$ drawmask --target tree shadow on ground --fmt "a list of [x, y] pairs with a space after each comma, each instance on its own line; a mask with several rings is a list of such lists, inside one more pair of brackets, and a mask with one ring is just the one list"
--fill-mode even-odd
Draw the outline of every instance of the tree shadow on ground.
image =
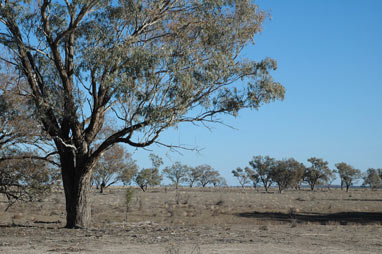
[[345, 225], [349, 223], [354, 224], [368, 224], [375, 223], [382, 224], [382, 212], [351, 212], [329, 213], [285, 213], [263, 212], [258, 212], [254, 211], [254, 212], [241, 213], [235, 214], [240, 217], [260, 219], [265, 220], [291, 222], [289, 221], [294, 220], [298, 223], [318, 223], [324, 225], [330, 223], [339, 223]]

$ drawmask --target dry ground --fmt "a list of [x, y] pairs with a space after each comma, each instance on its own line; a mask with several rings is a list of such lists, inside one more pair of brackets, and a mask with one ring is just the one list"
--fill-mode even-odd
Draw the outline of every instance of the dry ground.
[[117, 253], [165, 253], [170, 254], [185, 253], [189, 254], [212, 253], [382, 253], [382, 190], [374, 191], [362, 189], [352, 190], [348, 193], [338, 190], [321, 190], [313, 192], [307, 190], [295, 191], [291, 190], [281, 194], [276, 192], [266, 193], [261, 190], [233, 188], [183, 188], [177, 191], [172, 188], [154, 188], [144, 193], [136, 188], [129, 208], [126, 213], [125, 189], [121, 187], [107, 189], [105, 194], [92, 191], [92, 227], [87, 230], [70, 230], [62, 228], [65, 222], [64, 195], [58, 190], [41, 202], [18, 204], [4, 212], [5, 202], [0, 202], [0, 253]]

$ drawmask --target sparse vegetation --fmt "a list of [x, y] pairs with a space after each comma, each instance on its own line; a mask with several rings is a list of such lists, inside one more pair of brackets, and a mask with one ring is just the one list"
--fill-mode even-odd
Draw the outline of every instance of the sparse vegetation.
[[7, 160], [0, 162], [0, 194], [2, 194], [6, 197], [8, 205], [5, 209], [8, 209], [18, 201], [32, 202], [33, 201], [40, 200], [49, 194], [53, 181], [51, 177], [51, 169], [43, 162], [38, 160], [26, 159], [21, 160]]
[[116, 176], [122, 172], [126, 171], [127, 164], [125, 161], [126, 157], [130, 157], [125, 151], [123, 147], [119, 145], [115, 145], [105, 152], [97, 163], [94, 174], [92, 176], [92, 180], [95, 184], [98, 190], [100, 188], [100, 193], [103, 193], [104, 189], [118, 182], [120, 180]]
[[198, 176], [199, 176], [197, 179], [198, 183], [203, 187], [205, 187], [209, 184], [213, 184], [220, 175], [218, 171], [214, 170], [210, 165], [205, 164], [203, 165], [198, 166], [194, 169], [198, 172]]
[[163, 171], [164, 176], [171, 180], [171, 181], [175, 186], [177, 190], [179, 185], [179, 184], [186, 181], [186, 177], [189, 172], [190, 169], [189, 168], [187, 165], [183, 165], [179, 162], [175, 162], [172, 166], [166, 167]]
[[346, 192], [348, 192], [350, 187], [353, 183], [355, 181], [361, 177], [361, 173], [360, 170], [356, 169], [355, 169], [351, 166], [343, 162], [339, 163], [338, 163], [334, 166], [336, 166], [338, 171], [337, 171], [340, 176], [341, 181], [341, 185], [344, 184], [345, 184], [346, 188]]
[[382, 181], [378, 173], [378, 170], [376, 169], [370, 168], [364, 173], [363, 178], [363, 184], [361, 185], [365, 186], [370, 185], [368, 186], [372, 189], [376, 189], [382, 186]]
[[299, 168], [302, 167], [301, 164], [294, 159], [292, 158], [286, 160], [276, 161], [269, 174], [273, 182], [275, 182], [278, 186], [279, 191], [280, 193], [284, 190], [293, 185], [293, 181], [297, 179], [296, 174], [298, 174]]
[[305, 170], [304, 177], [305, 182], [309, 184], [312, 191], [314, 190], [315, 186], [321, 183], [326, 182], [330, 173], [330, 169], [328, 167], [328, 162], [323, 160], [322, 158], [321, 158], [312, 157], [307, 160], [312, 164], [311, 166], [306, 168]]
[[254, 156], [250, 162], [249, 163], [255, 172], [255, 173], [259, 178], [263, 185], [266, 191], [267, 192], [272, 183], [271, 171], [274, 166], [275, 162], [275, 159], [268, 156], [262, 157], [264, 156]]
[[158, 156], [154, 154], [150, 154], [150, 159], [152, 164], [152, 168], [148, 168], [140, 170], [135, 177], [134, 180], [136, 183], [141, 189], [141, 190], [145, 192], [149, 186], [153, 186], [160, 185], [161, 181], [162, 181], [162, 177], [159, 170], [160, 166], [163, 165], [163, 159]]
[[235, 170], [232, 170], [232, 172], [233, 176], [237, 178], [242, 188], [244, 188], [244, 186], [250, 182], [249, 176], [246, 170], [239, 167]]

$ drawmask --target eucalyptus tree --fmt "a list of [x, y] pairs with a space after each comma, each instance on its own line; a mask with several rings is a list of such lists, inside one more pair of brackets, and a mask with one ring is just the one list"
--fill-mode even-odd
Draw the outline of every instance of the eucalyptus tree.
[[226, 187], [227, 185], [226, 179], [225, 178], [221, 176], [218, 176], [212, 179], [212, 185], [215, 187]]
[[156, 168], [144, 168], [138, 172], [134, 179], [136, 183], [141, 189], [144, 193], [148, 188], [149, 186], [153, 186], [160, 185], [161, 181], [162, 181], [162, 177], [160, 174], [158, 169]]
[[172, 166], [166, 167], [163, 171], [163, 175], [166, 177], [175, 185], [176, 189], [178, 189], [179, 184], [186, 181], [187, 178], [186, 178], [189, 171], [189, 167], [186, 165], [184, 165], [179, 162], [175, 162]]
[[118, 177], [121, 173], [126, 170], [127, 165], [126, 160], [129, 156], [121, 145], [116, 144], [106, 151], [105, 152], [98, 161], [96, 165], [94, 174], [93, 174], [92, 178], [98, 187], [100, 187], [100, 193], [103, 193], [104, 189], [116, 183], [120, 180]]
[[306, 169], [305, 165], [303, 163], [299, 163], [299, 165], [296, 165], [294, 177], [292, 181], [292, 188], [293, 186], [296, 190], [300, 190], [302, 182], [304, 181], [304, 176]]
[[293, 183], [296, 178], [296, 174], [298, 174], [301, 167], [301, 163], [300, 163], [293, 158], [289, 158], [284, 160], [276, 161], [274, 166], [272, 168], [270, 174], [272, 181], [276, 183], [277, 184], [279, 189], [279, 193], [283, 193], [281, 192], [294, 184], [295, 183]]
[[[240, 53], [247, 44], [253, 41], [255, 34], [261, 31], [263, 21], [268, 15], [251, 1], [181, 0], [142, 0], [130, 1], [90, 0], [0, 0], [0, 42], [3, 53], [1, 60], [14, 68], [20, 79], [28, 84], [29, 89], [22, 92], [33, 100], [33, 109], [43, 128], [49, 135], [59, 156], [66, 200], [67, 228], [88, 227], [90, 220], [90, 208], [87, 194], [90, 187], [90, 179], [96, 164], [103, 152], [116, 143], [125, 143], [134, 147], [146, 147], [155, 143], [171, 146], [158, 139], [162, 132], [181, 123], [219, 123], [218, 114], [237, 115], [238, 111], [244, 108], [258, 109], [262, 104], [284, 98], [284, 87], [273, 80], [270, 72], [276, 69], [276, 62], [268, 58], [258, 61], [243, 58]], [[100, 143], [95, 142], [97, 135], [103, 127], [107, 116], [116, 118], [118, 128]]]
[[214, 169], [209, 165], [205, 164], [204, 164], [196, 167], [196, 169], [199, 173], [198, 181], [201, 186], [204, 187], [205, 187], [209, 184], [213, 184], [220, 175], [219, 172]]
[[335, 164], [338, 174], [340, 175], [341, 181], [346, 187], [346, 192], [348, 192], [350, 187], [353, 183], [353, 182], [361, 177], [361, 171], [352, 167], [352, 166], [344, 162], [343, 162]]
[[377, 170], [378, 169], [370, 168], [363, 174], [363, 186], [369, 185], [370, 187], [370, 189], [375, 189], [379, 188], [382, 184], [382, 182]]
[[336, 173], [338, 172], [335, 170], [329, 170], [326, 178], [325, 182], [329, 191], [331, 188], [332, 183], [337, 179]]
[[[0, 73], [0, 161], [11, 159], [23, 159], [22, 155], [18, 154], [27, 146], [29, 150], [32, 148], [37, 148], [44, 143], [44, 134], [39, 127], [39, 122], [35, 120], [33, 113], [34, 112], [28, 111], [30, 99], [23, 96], [19, 91], [26, 89], [25, 84], [17, 80], [17, 77], [10, 73], [8, 68], [6, 68], [0, 64], [0, 72], [2, 69], [5, 73]], [[34, 158], [49, 161], [48, 159], [52, 154], [39, 158], [35, 153]], [[7, 152], [7, 156], [2, 152], [17, 150], [17, 156], [12, 156], [12, 153]], [[29, 152], [29, 156], [33, 156]]]
[[[6, 197], [8, 205], [7, 204], [6, 210], [18, 201], [26, 202], [39, 200], [47, 195], [51, 191], [51, 186], [54, 181], [51, 176], [51, 169], [49, 168], [47, 163], [42, 160], [32, 159], [32, 153], [28, 159], [28, 153], [22, 152], [19, 156], [25, 156], [25, 159], [11, 160], [4, 160], [0, 162], [0, 193]], [[11, 151], [13, 155], [15, 154], [19, 155], [19, 151]]]
[[312, 191], [313, 191], [316, 185], [320, 183], [325, 182], [328, 180], [328, 175], [329, 175], [331, 171], [328, 167], [328, 162], [323, 160], [324, 159], [313, 157], [312, 157], [307, 160], [312, 164], [311, 167], [307, 167], [304, 174], [304, 179], [310, 186]]
[[260, 182], [260, 178], [258, 174], [255, 171], [248, 167], [245, 167], [245, 170], [247, 174], [250, 181], [252, 181], [252, 184], [255, 189], [257, 188], [257, 184]]
[[195, 185], [194, 184], [198, 182], [200, 177], [201, 177], [202, 171], [201, 172], [200, 168], [193, 167], [189, 167], [189, 170], [186, 177], [186, 182], [188, 182], [190, 188], [191, 188]]
[[[33, 201], [41, 198], [50, 191], [51, 184], [55, 182], [54, 169], [48, 166], [47, 162], [52, 154], [47, 154], [41, 158], [35, 150], [39, 145], [43, 144], [44, 136], [42, 132], [36, 128], [38, 124], [30, 113], [32, 113], [25, 110], [28, 106], [28, 100], [22, 96], [14, 93], [20, 89], [24, 88], [22, 83], [17, 81], [11, 73], [0, 74], [0, 193], [6, 197], [8, 204], [6, 208], [7, 209], [18, 201]], [[12, 86], [13, 81], [18, 85]]]
[[162, 158], [154, 154], [150, 154], [149, 156], [152, 164], [152, 168], [144, 168], [139, 171], [135, 176], [134, 180], [139, 187], [145, 192], [149, 186], [153, 186], [160, 185], [161, 181], [162, 181], [162, 177], [159, 170], [160, 166], [164, 164]]
[[138, 167], [137, 162], [133, 159], [131, 154], [127, 154], [127, 155], [124, 161], [124, 167], [118, 173], [118, 175], [117, 179], [121, 182], [122, 182], [124, 186], [128, 186], [137, 174], [138, 172]]
[[264, 187], [266, 191], [267, 192], [272, 183], [272, 179], [271, 172], [276, 163], [275, 159], [268, 156], [254, 156], [250, 162], [249, 163], [250, 165], [258, 176]]
[[232, 170], [232, 172], [233, 176], [237, 178], [242, 188], [244, 188], [244, 186], [250, 182], [249, 175], [247, 173], [246, 169], [243, 169], [239, 167], [235, 170]]
[[380, 168], [376, 169], [377, 172], [380, 178], [382, 179], [382, 168]]

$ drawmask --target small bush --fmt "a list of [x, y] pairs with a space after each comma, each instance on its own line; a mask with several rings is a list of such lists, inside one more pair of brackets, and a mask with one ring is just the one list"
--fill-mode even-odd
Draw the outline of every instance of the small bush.
[[125, 194], [125, 198], [126, 212], [128, 212], [131, 206], [131, 202], [132, 202], [135, 191], [133, 188], [127, 188]]

